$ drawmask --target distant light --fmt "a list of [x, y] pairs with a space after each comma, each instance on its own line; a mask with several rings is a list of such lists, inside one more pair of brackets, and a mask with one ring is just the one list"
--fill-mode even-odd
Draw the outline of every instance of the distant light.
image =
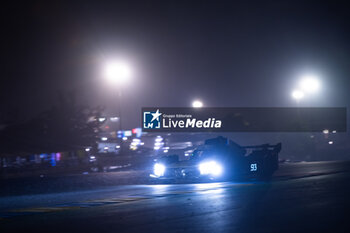
[[90, 151], [90, 148], [85, 148], [85, 151], [88, 152]]
[[197, 100], [195, 100], [194, 102], [193, 100], [192, 106], [195, 108], [199, 108], [203, 107], [203, 103], [201, 101]]
[[109, 148], [110, 147], [106, 146], [105, 145], [104, 150], [108, 150]]
[[110, 119], [112, 122], [116, 122], [120, 119], [117, 117], [110, 117]]
[[130, 130], [126, 130], [125, 132], [124, 130], [124, 135], [125, 137], [129, 137], [132, 136], [132, 131]]
[[134, 138], [131, 143], [130, 146], [135, 147], [133, 148], [137, 149], [137, 146], [140, 145], [141, 141], [140, 139], [136, 138]]
[[336, 133], [338, 131], [334, 130], [333, 129], [332, 133]]
[[118, 145], [117, 144], [116, 149], [119, 149], [120, 147], [120, 145]]
[[94, 156], [90, 156], [89, 162], [90, 161], [91, 162], [95, 162], [96, 161], [96, 157]]
[[61, 160], [61, 153], [57, 152], [59, 153], [56, 153], [56, 160], [59, 161]]
[[314, 93], [320, 89], [320, 83], [317, 76], [313, 75], [306, 75], [304, 76], [303, 76], [301, 81], [300, 82], [300, 87], [301, 87], [303, 91], [310, 93]]
[[122, 140], [125, 141], [129, 138], [126, 137], [123, 137]]
[[101, 140], [103, 141], [107, 141], [109, 139], [106, 137], [102, 137]]
[[112, 61], [108, 63], [107, 63], [105, 67], [104, 73], [106, 78], [111, 82], [116, 83], [126, 83], [130, 78], [132, 74], [131, 68], [130, 67], [127, 63], [119, 61]]
[[135, 128], [133, 131], [134, 134], [136, 134], [136, 137], [141, 137], [142, 135], [142, 129], [140, 128]]
[[292, 97], [297, 100], [299, 100], [303, 98], [304, 98], [304, 92], [303, 92], [299, 90], [294, 90], [292, 93]]
[[329, 141], [328, 144], [332, 145], [333, 143], [333, 141]]
[[164, 140], [163, 139], [161, 136], [157, 136], [155, 140], [156, 142], [160, 142]]
[[322, 132], [325, 134], [329, 134], [329, 130], [328, 129], [324, 129]]
[[162, 152], [167, 153], [168, 153], [168, 150], [166, 149]]
[[99, 122], [103, 122], [107, 119], [105, 117], [102, 117], [98, 118]]
[[155, 139], [154, 148], [154, 150], [158, 150], [162, 148], [164, 144], [163, 139], [159, 134]]

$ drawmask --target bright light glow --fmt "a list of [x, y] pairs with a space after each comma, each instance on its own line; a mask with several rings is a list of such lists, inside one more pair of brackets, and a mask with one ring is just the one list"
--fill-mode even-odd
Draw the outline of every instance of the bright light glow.
[[61, 160], [61, 153], [56, 153], [56, 160], [59, 161]]
[[125, 141], [129, 138], [126, 137], [123, 137], [122, 140]]
[[333, 143], [333, 141], [329, 141], [328, 144], [332, 145]]
[[163, 141], [163, 138], [160, 136], [156, 136], [158, 137], [154, 140], [157, 142], [159, 142]]
[[109, 148], [110, 147], [106, 146], [105, 145], [104, 150], [108, 150]]
[[332, 133], [336, 133], [338, 131], [334, 130], [333, 129]]
[[304, 96], [304, 92], [303, 92], [299, 90], [294, 90], [292, 93], [292, 97], [297, 100], [299, 100], [303, 98]]
[[166, 168], [163, 164], [157, 163], [154, 165], [154, 175], [159, 176], [157, 177], [163, 176], [164, 176], [164, 175]]
[[158, 150], [162, 148], [164, 144], [163, 139], [161, 136], [157, 136], [155, 139], [154, 148], [154, 150]]
[[130, 67], [127, 63], [119, 61], [112, 61], [106, 64], [104, 72], [105, 76], [110, 82], [122, 84], [120, 83], [126, 83], [130, 78], [132, 74], [131, 68]]
[[328, 129], [324, 129], [323, 132], [325, 134], [329, 134], [329, 130]]
[[106, 137], [102, 137], [101, 140], [103, 141], [107, 141], [109, 139]]
[[118, 145], [117, 144], [116, 149], [119, 149], [120, 147], [120, 145]]
[[223, 170], [221, 165], [214, 161], [210, 161], [208, 162], [204, 162], [199, 165], [200, 174], [203, 175], [210, 175], [217, 176], [221, 175]]
[[85, 148], [85, 151], [88, 152], [90, 151], [90, 148]]
[[107, 119], [105, 117], [102, 117], [98, 118], [99, 122], [103, 122]]
[[137, 138], [134, 138], [130, 144], [130, 149], [135, 150], [137, 149], [141, 142], [141, 140]]
[[124, 130], [124, 135], [125, 137], [129, 137], [132, 136], [132, 131], [130, 130], [126, 130], [125, 132]]
[[112, 117], [109, 119], [113, 122], [117, 122], [119, 118], [117, 117]]
[[168, 149], [166, 149], [162, 152], [167, 153], [168, 153]]
[[305, 75], [300, 82], [300, 86], [302, 90], [309, 93], [313, 93], [317, 92], [320, 88], [320, 83], [318, 79], [315, 75]]
[[201, 101], [197, 100], [195, 100], [194, 102], [193, 100], [192, 106], [195, 108], [199, 108], [203, 107], [203, 103]]

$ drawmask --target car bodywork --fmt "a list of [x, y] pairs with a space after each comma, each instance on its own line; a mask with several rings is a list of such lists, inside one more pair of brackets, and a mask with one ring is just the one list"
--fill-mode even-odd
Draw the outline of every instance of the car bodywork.
[[241, 146], [229, 139], [222, 137], [216, 137], [218, 138], [209, 139], [205, 141], [204, 145], [199, 146], [193, 153], [188, 160], [179, 161], [178, 156], [176, 155], [164, 156], [156, 160], [153, 168], [153, 172], [150, 176], [157, 179], [163, 179], [208, 178], [212, 180], [216, 180], [228, 178], [241, 178], [245, 177], [258, 178], [269, 178], [278, 168], [278, 155], [281, 150], [281, 143], [274, 145], [265, 144], [254, 146]]

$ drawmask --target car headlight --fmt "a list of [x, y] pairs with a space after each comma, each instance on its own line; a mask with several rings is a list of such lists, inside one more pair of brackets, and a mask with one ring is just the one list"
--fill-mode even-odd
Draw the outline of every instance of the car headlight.
[[221, 165], [215, 161], [206, 161], [208, 162], [203, 162], [199, 164], [199, 170], [201, 175], [207, 175], [220, 176], [222, 174], [223, 170], [223, 169]]
[[157, 163], [154, 165], [154, 175], [158, 176], [161, 177], [159, 176], [164, 176], [164, 175], [166, 168], [163, 164]]

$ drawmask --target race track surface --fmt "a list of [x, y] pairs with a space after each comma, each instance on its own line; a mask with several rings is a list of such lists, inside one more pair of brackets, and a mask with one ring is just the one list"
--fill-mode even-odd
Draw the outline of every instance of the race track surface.
[[350, 162], [314, 162], [312, 163], [299, 163], [281, 164], [280, 168], [271, 181], [265, 182], [252, 181], [238, 182], [163, 184], [150, 184], [145, 177], [146, 172], [102, 173], [83, 175], [5, 180], [1, 181], [0, 202], [0, 232], [164, 232], [347, 232], [350, 226], [347, 216], [349, 209], [350, 199]]

